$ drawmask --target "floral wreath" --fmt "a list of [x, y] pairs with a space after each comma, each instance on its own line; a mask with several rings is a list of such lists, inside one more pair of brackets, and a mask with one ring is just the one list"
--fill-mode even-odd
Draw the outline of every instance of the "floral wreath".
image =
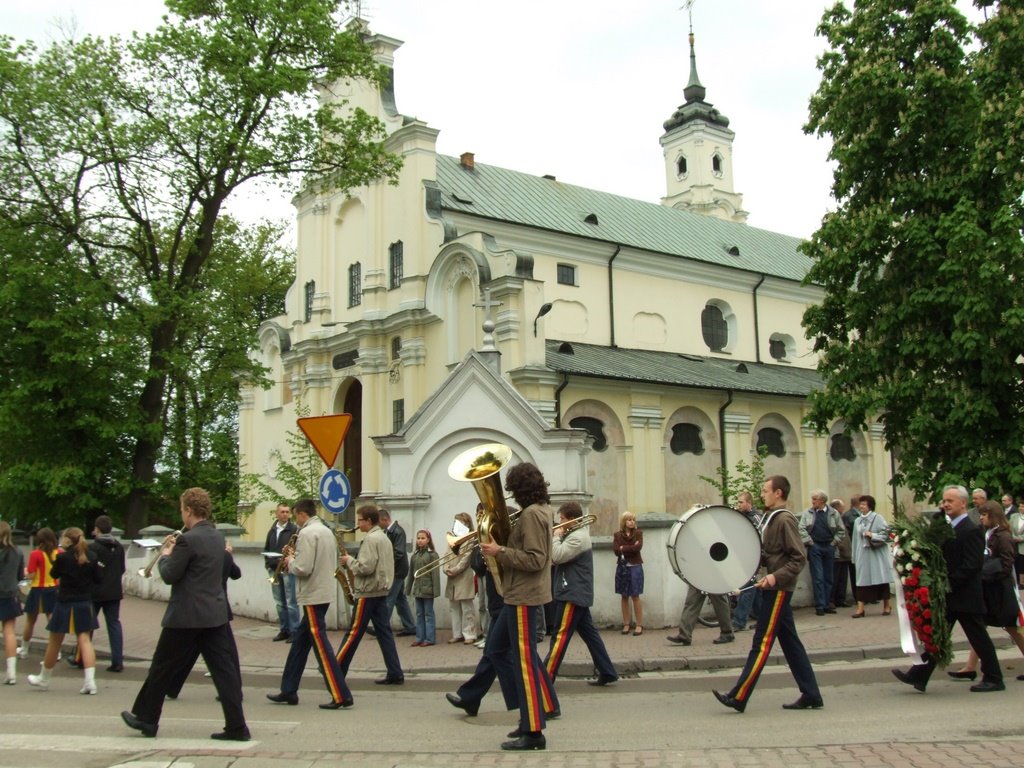
[[893, 565], [903, 590], [904, 600], [911, 626], [918, 640], [938, 666], [946, 666], [952, 661], [953, 653], [951, 629], [946, 620], [946, 597], [949, 590], [948, 574], [941, 544], [955, 534], [942, 512], [924, 514], [910, 520], [901, 510], [887, 531], [893, 546]]

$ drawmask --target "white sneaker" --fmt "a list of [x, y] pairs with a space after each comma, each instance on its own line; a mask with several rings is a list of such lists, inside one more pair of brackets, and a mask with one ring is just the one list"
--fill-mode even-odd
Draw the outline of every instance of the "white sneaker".
[[98, 689], [94, 681], [86, 681], [83, 686], [80, 690], [80, 693], [86, 695], [95, 695], [98, 693]]
[[42, 675], [30, 675], [27, 676], [28, 683], [32, 686], [40, 688], [42, 690], [48, 690], [49, 686], [49, 681], [42, 678]]
[[16, 654], [18, 659], [27, 659], [29, 651], [27, 645], [21, 645], [17, 650]]
[[6, 685], [15, 685], [16, 683], [16, 679], [12, 677], [6, 677], [4, 681], [5, 686]]

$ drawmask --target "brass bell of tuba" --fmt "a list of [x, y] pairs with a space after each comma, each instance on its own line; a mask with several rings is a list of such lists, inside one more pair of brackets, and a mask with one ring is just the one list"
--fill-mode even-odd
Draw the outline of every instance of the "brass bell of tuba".
[[[511, 524], [500, 479], [500, 470], [508, 465], [513, 455], [510, 447], [497, 443], [490, 443], [473, 447], [461, 453], [452, 460], [448, 468], [448, 475], [456, 481], [472, 483], [483, 506], [477, 520], [479, 542], [492, 541], [499, 545], [505, 545], [511, 532]], [[502, 595], [502, 567], [494, 557], [485, 557], [486, 564], [494, 580], [496, 590]]]

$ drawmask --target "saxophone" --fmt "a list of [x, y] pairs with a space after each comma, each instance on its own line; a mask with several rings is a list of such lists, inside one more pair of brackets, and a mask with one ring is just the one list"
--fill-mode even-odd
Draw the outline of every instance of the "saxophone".
[[292, 535], [282, 551], [282, 555], [273, 574], [268, 580], [271, 585], [275, 585], [279, 583], [282, 574], [286, 563], [286, 556], [283, 550], [290, 550], [293, 554], [297, 541], [298, 533]]
[[355, 528], [348, 529], [338, 526], [334, 531], [337, 542], [338, 552], [338, 566], [335, 572], [335, 577], [341, 587], [346, 601], [350, 606], [354, 606], [356, 601], [356, 597], [354, 585], [354, 575], [351, 570], [346, 566], [341, 564], [340, 559], [342, 555], [346, 553], [344, 542], [342, 538], [343, 535], [354, 532]]

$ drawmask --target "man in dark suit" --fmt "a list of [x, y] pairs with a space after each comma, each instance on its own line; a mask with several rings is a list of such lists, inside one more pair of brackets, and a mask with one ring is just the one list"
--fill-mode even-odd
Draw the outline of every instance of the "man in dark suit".
[[225, 729], [210, 736], [219, 740], [248, 741], [250, 737], [242, 707], [242, 684], [237, 650], [229, 623], [229, 613], [222, 575], [225, 559], [225, 539], [210, 520], [212, 505], [208, 494], [201, 488], [190, 488], [181, 495], [181, 515], [185, 531], [182, 535], [165, 540], [157, 567], [162, 580], [171, 586], [171, 594], [162, 622], [162, 629], [147, 678], [139, 692], [131, 710], [121, 712], [125, 724], [149, 737], [156, 735], [166, 694], [183, 670], [191, 670], [198, 652], [203, 658], [212, 676], [225, 715]]
[[[981, 574], [984, 555], [985, 541], [982, 529], [969, 518], [967, 508], [968, 492], [964, 486], [947, 486], [943, 492], [941, 507], [954, 529], [954, 537], [945, 541], [942, 546], [951, 590], [946, 599], [946, 615], [950, 632], [954, 622], [959, 621], [970, 644], [981, 659], [982, 681], [969, 689], [973, 692], [989, 692], [1005, 690], [1002, 673], [994, 646], [986, 629]], [[929, 653], [921, 655], [925, 663], [913, 665], [907, 672], [893, 668], [894, 677], [923, 693], [937, 664]]]

